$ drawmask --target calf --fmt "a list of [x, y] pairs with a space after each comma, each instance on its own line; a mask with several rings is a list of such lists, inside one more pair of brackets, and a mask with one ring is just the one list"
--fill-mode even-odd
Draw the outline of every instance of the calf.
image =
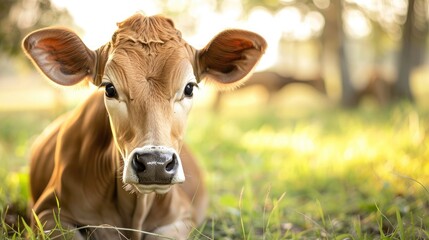
[[[187, 116], [192, 104], [193, 90], [202, 79], [222, 88], [233, 88], [242, 83], [266, 49], [266, 41], [256, 33], [240, 30], [226, 30], [217, 35], [202, 50], [197, 50], [185, 42], [171, 20], [160, 16], [146, 17], [139, 13], [119, 23], [111, 41], [94, 51], [87, 48], [76, 34], [63, 28], [47, 28], [30, 33], [23, 41], [23, 49], [37, 68], [52, 81], [61, 85], [73, 85], [86, 80], [99, 87], [81, 106], [52, 123], [35, 143], [31, 154], [30, 181], [34, 211], [47, 230], [53, 230], [53, 234], [61, 235], [61, 231], [55, 230], [57, 219], [61, 222], [62, 227], [72, 230], [73, 238], [115, 239], [119, 238], [148, 239], [154, 237], [153, 233], [185, 240], [194, 225], [203, 222], [206, 205], [206, 199], [201, 170], [183, 142]], [[86, 227], [98, 225], [112, 226], [116, 229]], [[134, 229], [138, 231], [127, 231], [123, 229]]]

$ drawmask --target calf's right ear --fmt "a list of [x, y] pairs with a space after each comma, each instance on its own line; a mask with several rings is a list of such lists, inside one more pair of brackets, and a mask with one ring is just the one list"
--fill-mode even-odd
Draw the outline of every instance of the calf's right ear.
[[211, 40], [206, 46], [198, 52], [197, 58], [198, 62], [197, 66], [199, 70], [196, 74], [202, 79], [206, 79], [206, 81], [213, 83], [221, 89], [231, 89], [243, 83], [249, 75], [265, 51], [267, 44], [264, 38], [257, 34], [249, 31], [234, 29], [230, 29], [220, 33]]
[[96, 52], [89, 49], [75, 33], [69, 30], [61, 28], [45, 28], [33, 32], [26, 36], [22, 45], [24, 51], [38, 69], [40, 69], [43, 74], [56, 83], [65, 86], [73, 85], [88, 77], [92, 78], [96, 75], [97, 56]]

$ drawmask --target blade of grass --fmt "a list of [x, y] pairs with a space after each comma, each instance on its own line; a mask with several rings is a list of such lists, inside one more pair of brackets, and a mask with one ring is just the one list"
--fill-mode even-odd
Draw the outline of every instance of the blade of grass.
[[11, 227], [7, 224], [6, 225], [5, 219], [5, 215], [6, 217], [9, 207], [8, 205], [4, 211], [1, 211], [1, 216], [0, 214], [1, 220], [2, 230], [3, 230], [2, 234], [7, 235], [7, 234], [9, 230], [7, 229]]
[[315, 221], [315, 220], [303, 213], [295, 210], [295, 212], [303, 216], [305, 219], [310, 221], [311, 222], [320, 230], [325, 234], [328, 235], [328, 234], [325, 228], [321, 225]]
[[[73, 229], [73, 231], [78, 231], [86, 229], [111, 229], [121, 231], [137, 232], [152, 236], [159, 238], [165, 239], [169, 239], [174, 240], [175, 238], [170, 237], [154, 233], [140, 230], [135, 229], [125, 228], [116, 227], [108, 225], [87, 225], [77, 228]], [[58, 236], [61, 237], [63, 236]], [[54, 239], [53, 237], [52, 239]]]
[[212, 216], [211, 227], [211, 231], [212, 237], [211, 235], [212, 239], [214, 239], [215, 227], [214, 220], [215, 222], [214, 217], [215, 216]]
[[22, 222], [27, 234], [27, 239], [31, 239], [34, 240], [36, 239], [33, 229], [27, 224], [23, 218], [22, 217]]
[[429, 237], [429, 231], [426, 231], [425, 229], [424, 234], [425, 234], [428, 239]]
[[[376, 202], [375, 205], [378, 212], [381, 216], [380, 218], [381, 220], [381, 225], [379, 225], [379, 230], [383, 231], [382, 227], [383, 229], [383, 217], [388, 222], [390, 226], [394, 228], [394, 226], [387, 216], [384, 214], [383, 213], [377, 204]], [[384, 231], [383, 233], [383, 237], [386, 237], [386, 235], [384, 235]]]
[[317, 203], [319, 212], [322, 222], [323, 225], [326, 230], [327, 225], [326, 224], [326, 223], [323, 209], [319, 199], [317, 199]]
[[357, 239], [363, 239], [362, 234], [361, 222], [359, 218], [353, 222], [355, 223], [353, 224]]
[[383, 226], [383, 218], [385, 217], [383, 213], [381, 211], [376, 203], [375, 204], [376, 208], [378, 213], [380, 214], [380, 218], [379, 219], [377, 218], [378, 227], [379, 229], [379, 233], [381, 237], [381, 238], [385, 238], [386, 237], [384, 233]]
[[193, 230], [189, 234], [187, 238], [188, 239], [190, 239], [191, 235], [193, 232], [197, 232], [198, 233], [197, 236], [194, 236], [193, 239], [201, 239], [201, 237], [204, 237], [206, 239], [213, 239], [208, 236], [204, 234], [202, 230], [204, 229], [206, 224], [208, 223], [206, 222], [205, 222], [198, 228], [193, 228]]
[[243, 235], [243, 239], [246, 239], [246, 235], [244, 223], [242, 209], [242, 200], [244, 191], [244, 187], [242, 187], [239, 199], [239, 203], [240, 217], [240, 221], [242, 233]]
[[[267, 193], [264, 200], [263, 212], [262, 215], [263, 213], [262, 219], [264, 225], [265, 223], [266, 214], [267, 208], [266, 210], [267, 202], [268, 202], [271, 188], [271, 187], [272, 186], [268, 187]], [[268, 222], [267, 221], [266, 227], [262, 229], [263, 239], [265, 239], [265, 234], [266, 236], [265, 230], [266, 230], [268, 226]]]
[[45, 234], [43, 228], [44, 230], [44, 227], [40, 221], [40, 220], [34, 210], [32, 208], [32, 211], [33, 217], [36, 223], [37, 228], [38, 228], [40, 233], [40, 237], [44, 240], [46, 240]]
[[277, 208], [279, 204], [282, 200], [284, 197], [286, 193], [285, 191], [277, 200], [274, 205], [272, 210], [271, 211], [268, 217], [266, 226], [264, 227], [267, 229], [269, 229], [269, 227], [273, 213]]
[[406, 239], [405, 237], [404, 226], [402, 220], [402, 218], [398, 209], [397, 208], [396, 213], [397, 222], [399, 229], [399, 235], [401, 240], [405, 240]]
[[428, 195], [429, 193], [429, 191], [422, 183], [415, 179], [408, 176], [403, 175], [398, 173], [392, 173], [395, 175], [401, 178], [403, 178], [414, 182], [421, 186]]

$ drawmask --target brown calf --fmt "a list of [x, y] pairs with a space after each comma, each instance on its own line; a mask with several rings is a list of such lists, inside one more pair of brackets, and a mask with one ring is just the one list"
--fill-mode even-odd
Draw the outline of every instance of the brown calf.
[[[101, 89], [92, 94], [79, 108], [55, 121], [35, 143], [31, 156], [30, 179], [34, 210], [47, 230], [55, 228], [55, 219], [59, 216], [62, 226], [68, 229], [86, 229], [73, 232], [73, 238], [115, 239], [119, 238], [148, 239], [155, 236], [140, 232], [145, 231], [181, 239], [185, 239], [194, 226], [203, 220], [206, 206], [206, 197], [201, 174], [196, 162], [183, 142], [187, 116], [192, 104], [193, 90], [202, 79], [224, 88], [231, 88], [241, 83], [253, 68], [266, 48], [266, 41], [256, 33], [240, 30], [227, 30], [219, 34], [201, 50], [197, 50], [185, 42], [171, 20], [160, 16], [146, 17], [140, 14], [136, 14], [119, 24], [110, 42], [93, 51], [87, 48], [75, 33], [61, 28], [49, 28], [36, 31], [28, 35], [23, 42], [23, 48], [35, 65], [52, 81], [62, 85], [73, 85], [86, 79]], [[83, 226], [106, 225], [117, 227], [115, 230], [104, 228], [94, 230]], [[131, 228], [141, 231], [125, 231], [118, 228]], [[56, 208], [58, 199], [60, 209]]]

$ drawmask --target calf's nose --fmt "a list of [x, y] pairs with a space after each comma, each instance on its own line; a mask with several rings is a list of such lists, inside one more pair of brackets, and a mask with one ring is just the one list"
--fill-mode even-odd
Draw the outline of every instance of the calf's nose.
[[132, 166], [136, 173], [139, 179], [139, 184], [171, 184], [174, 177], [176, 175], [179, 164], [178, 163], [178, 158], [175, 152], [168, 149], [161, 149], [153, 148], [148, 150], [142, 151], [136, 151], [132, 157]]

